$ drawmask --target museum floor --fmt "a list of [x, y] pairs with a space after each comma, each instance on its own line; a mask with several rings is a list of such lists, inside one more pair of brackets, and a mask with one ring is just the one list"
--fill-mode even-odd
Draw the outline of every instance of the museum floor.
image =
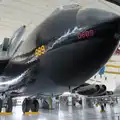
[[0, 116], [0, 120], [120, 120], [120, 105], [117, 105], [113, 107], [111, 107], [108, 105], [107, 104], [106, 111], [101, 113], [100, 111], [100, 107], [88, 108], [85, 109], [81, 108], [77, 108], [69, 106], [70, 107], [65, 107], [59, 110], [60, 109], [50, 110], [44, 110], [40, 109], [40, 114], [36, 115], [23, 115], [21, 109], [21, 107], [20, 106], [14, 107], [13, 112], [13, 114], [11, 115], [2, 115]]

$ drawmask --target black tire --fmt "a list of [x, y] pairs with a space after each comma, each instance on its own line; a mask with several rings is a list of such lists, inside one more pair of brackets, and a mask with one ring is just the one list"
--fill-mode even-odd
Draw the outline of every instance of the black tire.
[[8, 98], [6, 106], [6, 112], [12, 112], [13, 107], [12, 98]]
[[26, 98], [25, 98], [22, 104], [22, 109], [23, 113], [28, 112], [30, 111], [31, 105], [31, 100]]
[[31, 111], [34, 112], [38, 112], [39, 110], [39, 104], [38, 100], [34, 99], [32, 102], [31, 107]]
[[2, 99], [0, 99], [0, 113], [2, 110]]

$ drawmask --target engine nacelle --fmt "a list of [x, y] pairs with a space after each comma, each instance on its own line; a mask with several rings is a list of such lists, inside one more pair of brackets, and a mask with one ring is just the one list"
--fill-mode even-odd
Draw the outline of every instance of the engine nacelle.
[[106, 86], [104, 85], [98, 85], [100, 86], [100, 90], [95, 94], [93, 95], [96, 96], [100, 96], [106, 93]]
[[81, 87], [77, 88], [77, 92], [82, 95], [95, 96], [99, 96], [106, 93], [106, 86], [105, 85], [101, 85], [93, 84], [94, 85], [90, 85], [80, 86]]
[[92, 85], [89, 85], [81, 87], [77, 89], [78, 93], [82, 95], [92, 95], [96, 93], [100, 90], [100, 86], [98, 85], [94, 85], [96, 84]]

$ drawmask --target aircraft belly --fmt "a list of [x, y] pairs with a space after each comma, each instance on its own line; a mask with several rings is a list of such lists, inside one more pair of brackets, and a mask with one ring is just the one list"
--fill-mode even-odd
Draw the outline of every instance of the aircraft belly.
[[95, 38], [93, 38], [88, 40], [82, 41], [65, 46], [63, 46], [59, 48], [49, 52], [43, 55], [40, 59], [40, 65], [42, 69], [42, 70], [55, 84], [60, 85], [67, 86], [71, 85], [76, 86], [76, 85], [84, 83], [89, 77], [95, 74], [108, 60], [112, 54], [116, 47], [118, 43], [118, 41], [113, 38], [103, 39]]
[[36, 81], [33, 83], [28, 85], [24, 91], [24, 93], [31, 94], [43, 93], [44, 94], [60, 94], [66, 91], [69, 91], [69, 88], [64, 86], [59, 86], [54, 83], [50, 78], [47, 78], [45, 74], [42, 73], [36, 76]]

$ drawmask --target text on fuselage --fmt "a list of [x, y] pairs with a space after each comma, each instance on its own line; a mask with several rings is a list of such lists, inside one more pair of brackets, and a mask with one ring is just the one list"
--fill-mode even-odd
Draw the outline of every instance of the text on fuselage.
[[95, 34], [94, 30], [87, 30], [89, 31], [80, 32], [78, 35], [78, 39], [83, 39], [88, 38], [94, 36], [94, 32]]

